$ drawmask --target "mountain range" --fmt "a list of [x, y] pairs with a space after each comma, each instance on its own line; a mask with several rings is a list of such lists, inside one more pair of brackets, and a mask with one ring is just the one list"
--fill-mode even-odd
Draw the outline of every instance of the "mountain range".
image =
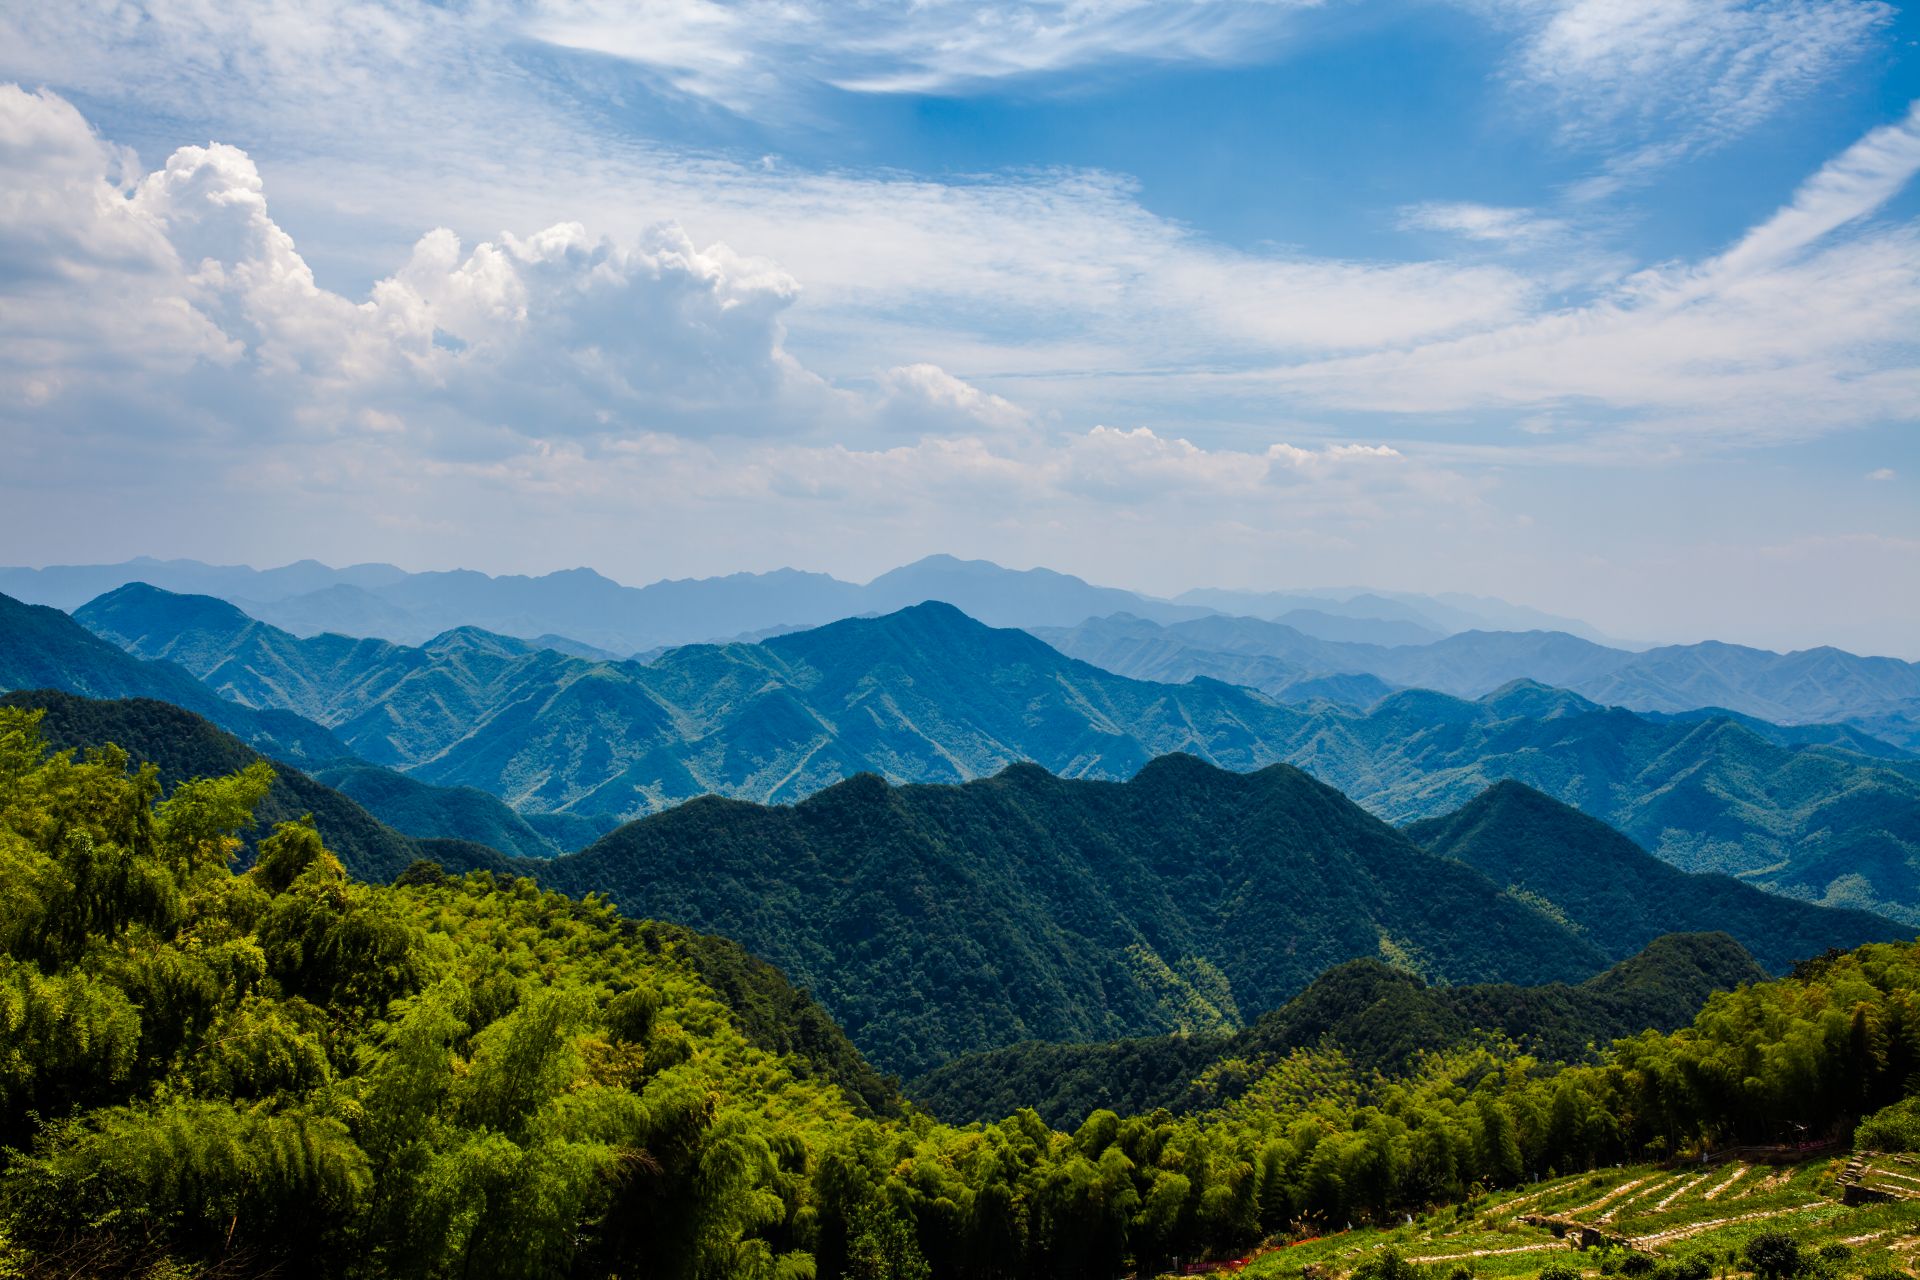
[[[1890, 920], [1775, 897], [1721, 876], [1687, 875], [1661, 863], [1600, 823], [1514, 783], [1498, 785], [1448, 817], [1397, 831], [1289, 765], [1236, 774], [1179, 754], [1154, 760], [1126, 783], [1067, 780], [1025, 763], [978, 783], [893, 786], [864, 773], [792, 806], [765, 806], [708, 797], [620, 827], [578, 855], [511, 859], [484, 841], [488, 835], [538, 843], [497, 800], [469, 791], [440, 791], [388, 774], [445, 837], [421, 839], [387, 826], [349, 796], [281, 762], [248, 847], [282, 821], [311, 814], [348, 867], [361, 877], [386, 881], [423, 858], [449, 868], [527, 875], [573, 894], [604, 893], [629, 912], [732, 937], [806, 986], [881, 1067], [917, 1074], [956, 1056], [1030, 1039], [1081, 1041], [1165, 1032], [1229, 1035], [1336, 963], [1374, 955], [1443, 983], [1578, 981], [1670, 931], [1721, 926], [1774, 970], [1836, 946], [1904, 935]], [[4, 704], [43, 708], [42, 732], [56, 748], [114, 742], [159, 770], [163, 783], [244, 769], [263, 757], [194, 713], [149, 699], [98, 701], [41, 689], [5, 695]], [[364, 781], [377, 767], [343, 763], [320, 773]]]
[[[1905, 929], [1876, 916], [1785, 900], [1719, 877], [1685, 876], [1631, 846], [1609, 851], [1624, 900], [1511, 888], [1459, 857], [1425, 850], [1333, 789], [1286, 764], [1238, 774], [1181, 754], [1157, 758], [1125, 783], [1063, 779], [1027, 763], [974, 783], [894, 786], [866, 773], [788, 807], [706, 798], [626, 825], [578, 854], [525, 866], [540, 881], [570, 894], [601, 892], [631, 915], [672, 920], [739, 940], [815, 995], [877, 1066], [911, 1076], [960, 1053], [1031, 1039], [1066, 1042], [1165, 1031], [1230, 1031], [1295, 994], [1323, 970], [1351, 958], [1375, 955], [1441, 983], [1582, 981], [1644, 946], [1643, 921], [1660, 933], [1691, 927], [1724, 906], [1724, 928], [1778, 969], [1830, 947], [1905, 936]], [[1549, 812], [1496, 795], [1447, 846], [1454, 853], [1541, 839], [1546, 889], [1554, 862], [1587, 857], [1591, 820], [1541, 797]], [[1533, 824], [1510, 838], [1497, 833], [1509, 814]]]
[[1126, 612], [1058, 628], [1029, 628], [1063, 652], [1127, 676], [1176, 683], [1203, 677], [1251, 687], [1294, 701], [1303, 683], [1332, 676], [1371, 677], [1378, 685], [1359, 685], [1348, 699], [1360, 705], [1394, 688], [1419, 688], [1476, 698], [1519, 678], [1567, 689], [1603, 704], [1661, 713], [1722, 710], [1782, 724], [1846, 723], [1905, 751], [1920, 746], [1920, 663], [1819, 648], [1785, 654], [1716, 642], [1628, 651], [1556, 631], [1465, 631], [1419, 644], [1355, 643], [1308, 633], [1279, 620], [1217, 616], [1166, 623]]
[[113, 565], [0, 568], [0, 590], [23, 600], [69, 610], [121, 586], [140, 581], [181, 594], [209, 595], [232, 602], [250, 615], [302, 636], [328, 632], [418, 645], [448, 630], [470, 626], [590, 656], [625, 656], [685, 643], [764, 636], [850, 617], [891, 612], [932, 598], [950, 602], [977, 618], [997, 626], [1065, 626], [1120, 611], [1171, 622], [1222, 611], [1207, 601], [1216, 597], [1232, 611], [1275, 617], [1310, 635], [1387, 645], [1423, 642], [1463, 629], [1543, 625], [1590, 635], [1584, 624], [1484, 598], [1387, 595], [1359, 590], [1262, 595], [1192, 592], [1178, 601], [1160, 600], [1042, 568], [1012, 571], [989, 562], [936, 554], [861, 584], [791, 569], [627, 587], [585, 568], [531, 577], [461, 571], [410, 573], [382, 563], [334, 569], [310, 560], [270, 570], [144, 558]]
[[[1514, 778], [1602, 819], [1682, 869], [1728, 872], [1783, 893], [1920, 921], [1920, 761], [1847, 727], [1774, 728], [1721, 715], [1656, 717], [1601, 706], [1575, 694], [1520, 681], [1473, 701], [1421, 690], [1397, 691], [1364, 710], [1322, 702], [1303, 708], [1207, 678], [1176, 685], [1129, 679], [1066, 656], [1024, 631], [990, 628], [941, 603], [779, 636], [756, 645], [681, 646], [653, 662], [595, 662], [464, 628], [418, 648], [327, 635], [303, 639], [251, 619], [224, 602], [137, 586], [119, 589], [79, 610], [78, 619], [140, 656], [179, 663], [228, 699], [295, 712], [324, 724], [358, 757], [439, 786], [475, 788], [505, 800], [554, 842], [577, 848], [595, 820], [642, 815], [709, 792], [767, 803], [795, 800], [863, 770], [897, 781], [966, 781], [1029, 760], [1064, 776], [1125, 779], [1154, 757], [1178, 750], [1241, 771], [1284, 760], [1301, 766], [1391, 822], [1449, 813], [1498, 780]], [[540, 814], [590, 820], [563, 832]]]

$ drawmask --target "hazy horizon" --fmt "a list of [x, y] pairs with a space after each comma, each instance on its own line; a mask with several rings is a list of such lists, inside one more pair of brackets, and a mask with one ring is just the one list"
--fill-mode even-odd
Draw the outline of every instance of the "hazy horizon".
[[[1920, 661], [1920, 637], [1903, 648], [1874, 649], [1852, 646], [1830, 639], [1801, 644], [1768, 643], [1760, 639], [1722, 632], [1692, 636], [1625, 634], [1584, 613], [1555, 611], [1526, 598], [1487, 592], [1454, 591], [1439, 586], [1407, 587], [1386, 583], [1316, 583], [1284, 582], [1268, 586], [1237, 586], [1200, 581], [1154, 591], [1126, 582], [1093, 577], [1051, 564], [1013, 564], [934, 551], [867, 573], [849, 573], [794, 564], [777, 564], [705, 574], [668, 574], [640, 579], [622, 577], [591, 564], [559, 564], [530, 571], [497, 571], [473, 564], [455, 563], [440, 565], [397, 564], [390, 560], [330, 561], [311, 555], [273, 562], [223, 561], [191, 556], [142, 555], [97, 562], [57, 561], [27, 565], [0, 565], [0, 569], [17, 568], [37, 570], [118, 566], [143, 560], [196, 564], [216, 568], [240, 568], [263, 572], [309, 562], [337, 571], [379, 565], [407, 573], [476, 572], [491, 577], [538, 577], [585, 569], [626, 588], [641, 588], [661, 582], [706, 580], [736, 575], [753, 576], [788, 571], [823, 575], [862, 586], [885, 574], [933, 557], [989, 563], [1010, 571], [1048, 570], [1073, 576], [1093, 587], [1126, 590], [1150, 600], [1172, 602], [1188, 591], [1239, 591], [1345, 599], [1369, 593], [1486, 601], [1536, 611], [1589, 627], [1598, 642], [1635, 649], [1713, 640], [1782, 652], [1831, 646], [1865, 656]], [[1492, 630], [1551, 629], [1545, 622], [1533, 627], [1487, 627]]]
[[1197, 584], [1265, 590], [1328, 582], [1502, 597], [1632, 638], [1915, 654], [1920, 622], [1920, 17], [1880, 0], [1680, 0], [1660, 5], [1155, 0], [843, 6], [687, 0], [629, 10], [588, 0], [343, 0], [269, 7], [89, 0], [0, 16], [0, 441], [0, 561], [106, 563], [139, 554], [278, 563], [306, 557], [529, 573], [585, 563], [625, 583], [800, 565], [856, 580], [937, 551], [1167, 595]]

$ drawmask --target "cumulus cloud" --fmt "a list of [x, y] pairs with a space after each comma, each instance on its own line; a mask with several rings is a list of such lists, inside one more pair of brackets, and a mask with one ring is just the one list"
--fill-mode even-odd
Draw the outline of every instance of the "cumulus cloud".
[[0, 197], [0, 334], [5, 340], [0, 362], [20, 397], [44, 406], [69, 383], [121, 367], [175, 373], [193, 383], [172, 389], [191, 398], [253, 397], [262, 407], [298, 404], [301, 416], [394, 429], [411, 415], [465, 414], [480, 423], [528, 431], [717, 430], [736, 432], [793, 429], [833, 406], [833, 394], [785, 352], [782, 316], [798, 294], [794, 278], [771, 263], [737, 254], [722, 243], [699, 248], [675, 225], [656, 226], [631, 244], [593, 237], [576, 223], [466, 248], [444, 228], [423, 236], [405, 263], [358, 301], [320, 287], [293, 240], [272, 218], [259, 172], [245, 152], [222, 145], [180, 147], [158, 171], [136, 179], [126, 173], [127, 156], [102, 142], [69, 103], [0, 85], [0, 158], [7, 194]]

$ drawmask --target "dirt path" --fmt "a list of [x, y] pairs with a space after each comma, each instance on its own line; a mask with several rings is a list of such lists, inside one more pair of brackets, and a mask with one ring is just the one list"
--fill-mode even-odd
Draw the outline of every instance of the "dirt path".
[[1562, 1216], [1574, 1220], [1579, 1220], [1610, 1203], [1650, 1180], [1651, 1175], [1623, 1183], [1613, 1188], [1589, 1204], [1576, 1208], [1567, 1210]]
[[1677, 1186], [1655, 1205], [1655, 1212], [1665, 1211], [1673, 1202], [1688, 1191], [1698, 1186], [1707, 1179], [1705, 1174], [1696, 1177], [1682, 1178]]
[[1555, 1249], [1565, 1249], [1566, 1245], [1560, 1241], [1548, 1241], [1528, 1245], [1497, 1249], [1483, 1249], [1460, 1253], [1414, 1257], [1407, 1260], [1414, 1263], [1426, 1264], [1545, 1251]]
[[1707, 1201], [1715, 1200], [1749, 1172], [1751, 1167], [1743, 1164], [1737, 1167], [1727, 1179], [1704, 1193], [1703, 1199]]
[[1648, 1250], [1734, 1223], [1786, 1216], [1833, 1205], [1832, 1201], [1822, 1199], [1782, 1209], [1758, 1211], [1698, 1222], [1641, 1237], [1632, 1238], [1629, 1243], [1637, 1249]]

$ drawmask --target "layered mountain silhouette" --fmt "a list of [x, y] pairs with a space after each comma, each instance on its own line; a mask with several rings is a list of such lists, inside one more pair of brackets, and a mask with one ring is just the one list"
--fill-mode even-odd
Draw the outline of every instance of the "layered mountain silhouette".
[[1578, 1060], [1615, 1039], [1649, 1029], [1668, 1030], [1688, 1024], [1711, 993], [1767, 977], [1766, 971], [1727, 933], [1666, 934], [1635, 955], [1581, 984], [1432, 986], [1411, 972], [1370, 959], [1353, 960], [1329, 970], [1291, 1000], [1237, 1033], [1145, 1037], [1101, 1043], [1059, 1044], [1034, 1041], [955, 1058], [907, 1085], [913, 1099], [952, 1124], [987, 1119], [1030, 1105], [1050, 1124], [1070, 1130], [1096, 1108], [1137, 1115], [1163, 1106], [1178, 1111], [1214, 1105], [1241, 1093], [1265, 1066], [1296, 1050], [1336, 1050], [1363, 1071], [1403, 1072], [1423, 1053], [1447, 1050], [1483, 1035], [1499, 1035], [1550, 1061]]
[[[795, 800], [863, 770], [897, 781], [965, 781], [1027, 759], [1069, 777], [1129, 777], [1155, 756], [1181, 750], [1235, 771], [1295, 763], [1392, 822], [1450, 813], [1497, 781], [1513, 778], [1604, 820], [1678, 868], [1743, 875], [1762, 888], [1920, 921], [1920, 759], [1868, 757], [1866, 750], [1898, 754], [1840, 729], [1778, 729], [1718, 716], [1653, 719], [1524, 680], [1472, 701], [1418, 690], [1393, 693], [1364, 710], [1320, 702], [1302, 708], [1209, 678], [1174, 686], [1123, 677], [1064, 655], [1022, 630], [989, 628], [937, 602], [775, 637], [757, 645], [688, 645], [642, 662], [595, 662], [472, 629], [451, 630], [420, 649], [330, 635], [300, 639], [219, 602], [135, 585], [83, 606], [78, 619], [139, 655], [176, 661], [227, 698], [323, 721], [358, 756], [433, 784], [495, 793], [525, 815], [638, 816], [709, 792], [764, 802]], [[548, 831], [554, 841], [577, 847], [585, 833]], [[1793, 732], [1836, 738], [1839, 743], [1792, 743]]]
[[83, 607], [77, 618], [140, 655], [177, 662], [226, 696], [255, 706], [284, 708], [326, 724], [356, 755], [437, 785], [477, 787], [524, 813], [637, 816], [708, 792], [763, 802], [793, 801], [862, 770], [903, 782], [982, 778], [1023, 759], [1065, 776], [1126, 779], [1153, 757], [1178, 750], [1241, 771], [1282, 760], [1297, 764], [1394, 823], [1449, 813], [1500, 779], [1516, 779], [1610, 823], [1674, 866], [1743, 875], [1762, 887], [1920, 921], [1920, 760], [1868, 758], [1886, 747], [1828, 728], [1847, 745], [1790, 743], [1724, 716], [1654, 719], [1526, 681], [1471, 701], [1428, 691], [1397, 691], [1363, 711], [1320, 702], [1304, 708], [1210, 679], [1174, 685], [1134, 680], [1070, 658], [1025, 632], [987, 627], [940, 603], [775, 637], [757, 645], [681, 646], [649, 664], [596, 662], [465, 628], [418, 648], [333, 636], [294, 638], [219, 601], [130, 586]]
[[158, 699], [197, 712], [258, 750], [297, 763], [317, 763], [348, 754], [342, 740], [320, 725], [269, 703], [250, 707], [219, 696], [187, 670], [170, 663], [143, 661], [115, 644], [103, 641], [55, 608], [27, 605], [0, 595], [0, 691], [48, 688], [98, 699], [137, 697]]
[[946, 600], [992, 625], [1062, 626], [1121, 611], [1173, 622], [1220, 611], [1278, 617], [1310, 635], [1379, 644], [1419, 643], [1461, 630], [1523, 626], [1589, 632], [1582, 624], [1489, 599], [1376, 594], [1358, 590], [1267, 595], [1195, 591], [1177, 601], [1159, 600], [1042, 568], [1014, 571], [989, 562], [935, 554], [861, 584], [789, 569], [626, 587], [584, 568], [531, 577], [463, 572], [410, 573], [382, 563], [334, 569], [310, 560], [269, 570], [145, 558], [114, 565], [0, 568], [0, 592], [69, 610], [120, 586], [142, 581], [177, 593], [213, 595], [296, 634], [336, 633], [419, 644], [443, 632], [469, 625], [525, 639], [564, 638], [622, 656], [690, 642], [762, 636], [861, 615], [891, 612], [930, 599]]
[[1335, 674], [1372, 676], [1386, 686], [1425, 689], [1476, 698], [1520, 678], [1567, 689], [1601, 703], [1649, 712], [1679, 713], [1712, 708], [1785, 724], [1843, 723], [1903, 750], [1920, 745], [1920, 663], [1819, 648], [1784, 654], [1714, 641], [1630, 652], [1557, 631], [1465, 631], [1421, 644], [1348, 643], [1287, 625], [1287, 620], [1218, 616], [1165, 624], [1128, 612], [1057, 628], [1035, 628], [1035, 633], [1070, 655], [1135, 678], [1174, 682], [1207, 677], [1254, 687], [1288, 699], [1301, 681]]

